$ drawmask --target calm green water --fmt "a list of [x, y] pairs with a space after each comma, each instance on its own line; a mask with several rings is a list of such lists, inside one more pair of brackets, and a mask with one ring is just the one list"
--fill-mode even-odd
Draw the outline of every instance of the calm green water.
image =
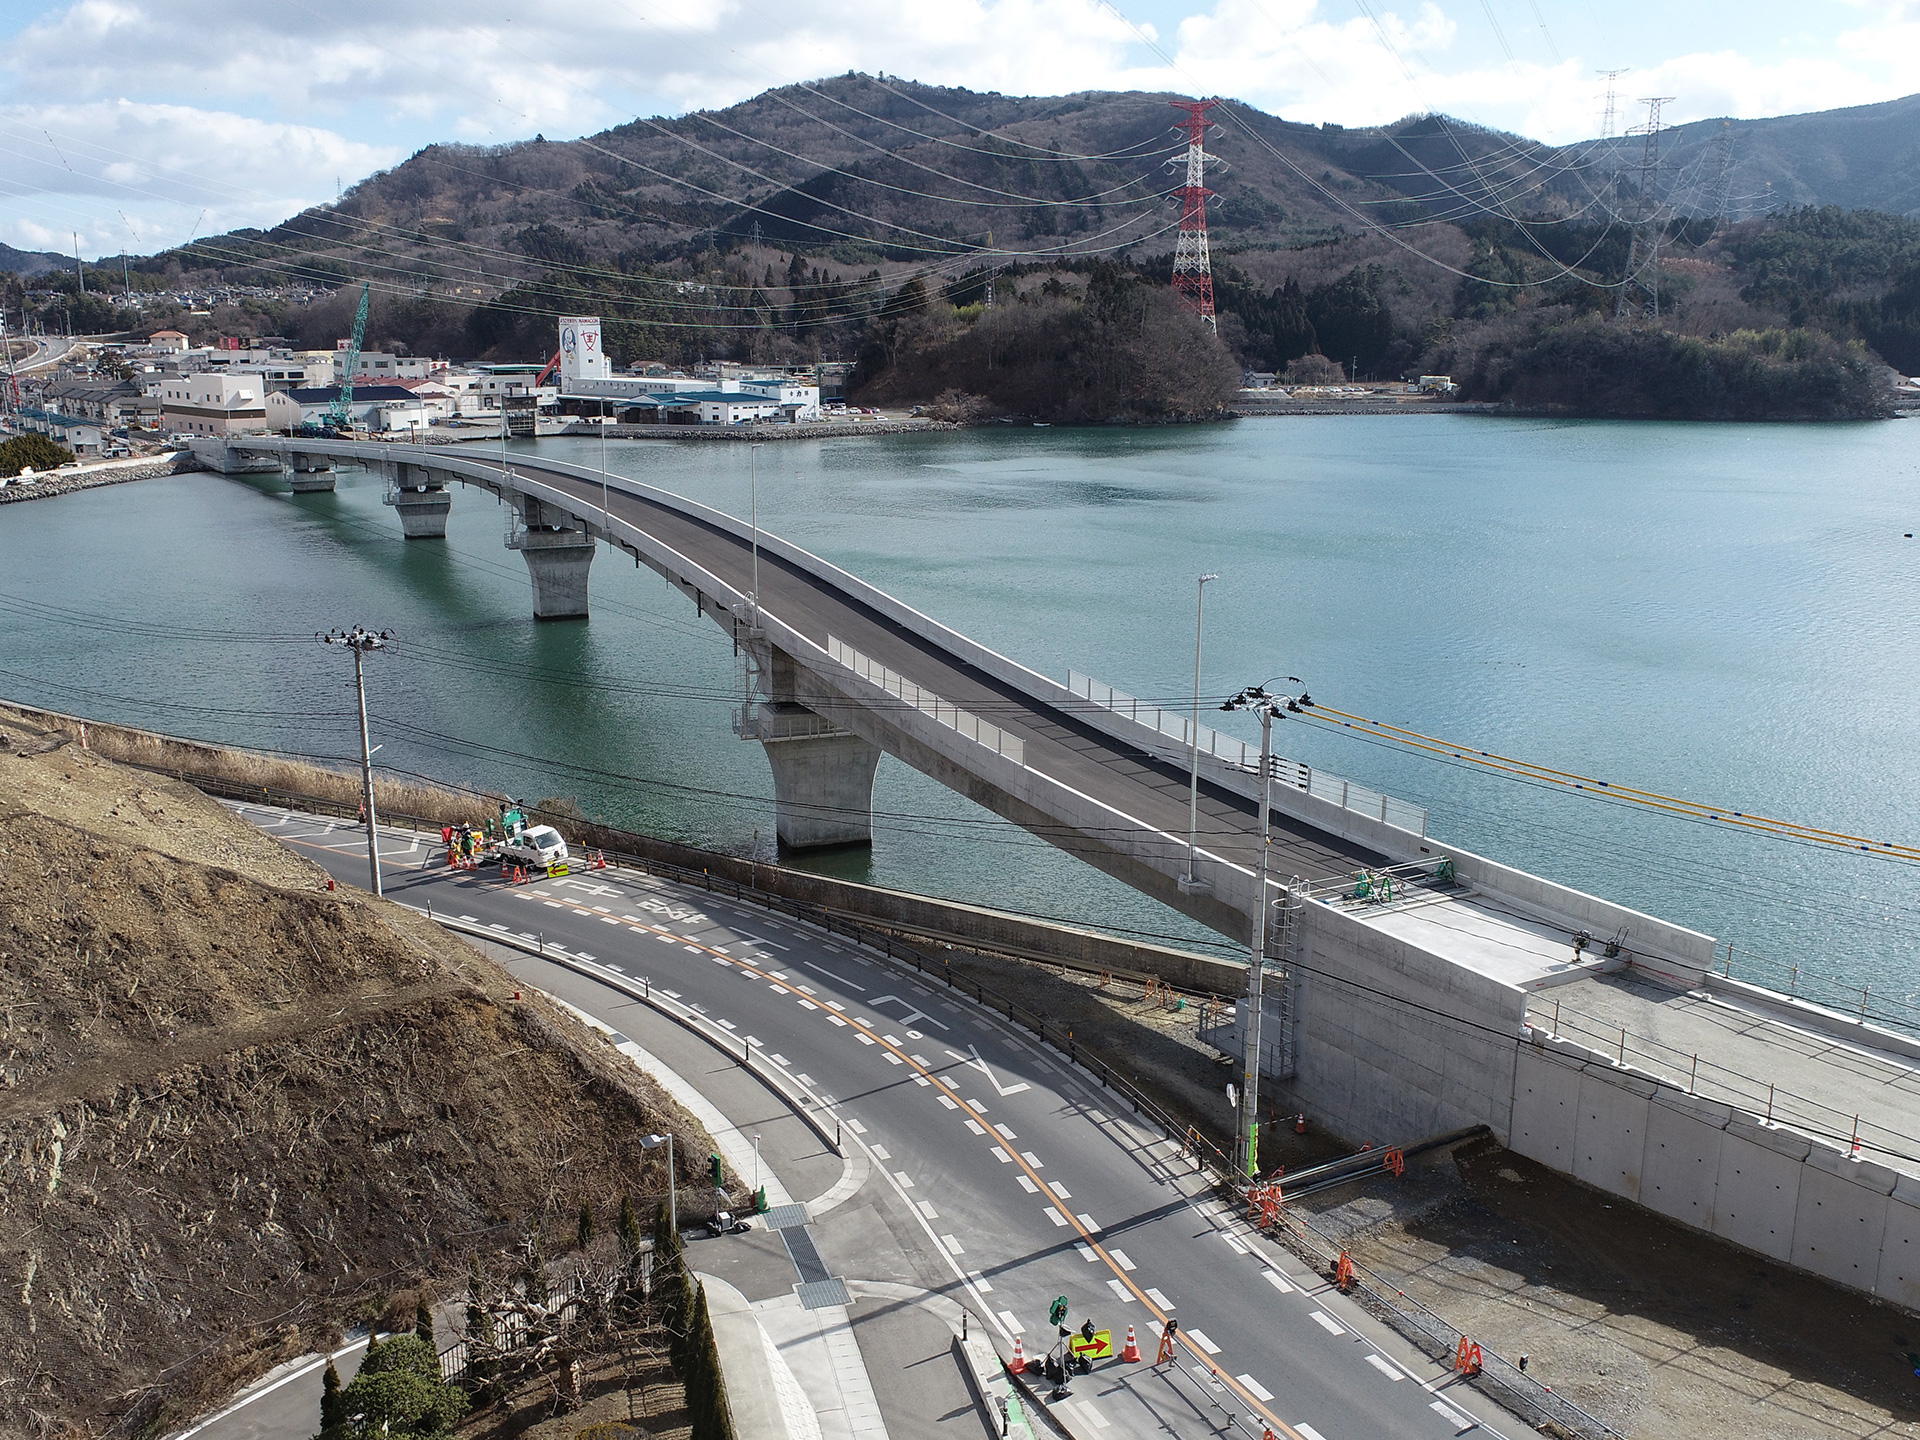
[[[1191, 686], [1194, 575], [1219, 571], [1209, 590], [1203, 688], [1216, 695], [1277, 674], [1299, 674], [1322, 702], [1528, 759], [1727, 806], [1907, 842], [1920, 841], [1920, 650], [1920, 463], [1920, 425], [1787, 427], [1529, 422], [1437, 417], [1275, 420], [1167, 430], [1005, 430], [767, 445], [758, 450], [761, 522], [1005, 653], [1063, 679], [1069, 665], [1142, 696], [1179, 697]], [[0, 639], [0, 692], [184, 733], [325, 755], [349, 754], [350, 666], [306, 637], [336, 623], [392, 628], [412, 643], [373, 661], [372, 703], [386, 764], [534, 796], [567, 795], [623, 824], [770, 854], [770, 778], [760, 750], [729, 733], [738, 681], [729, 642], [654, 576], [602, 552], [589, 624], [535, 625], [522, 561], [501, 547], [504, 513], [490, 496], [457, 490], [447, 544], [403, 543], [374, 477], [345, 471], [337, 494], [294, 498], [261, 484], [198, 474], [0, 508], [0, 592], [24, 598]], [[1751, 838], [1536, 789], [1293, 724], [1278, 742], [1289, 754], [1431, 807], [1434, 834], [1778, 957], [1905, 996], [1920, 988], [1914, 868]], [[873, 856], [831, 861], [843, 874], [1020, 909], [1179, 935], [1187, 924], [887, 760], [880, 771]], [[614, 444], [611, 468], [744, 514], [750, 457], [745, 445]], [[597, 465], [598, 442], [546, 440], [539, 453]], [[38, 604], [62, 605], [109, 621], [49, 616]]]

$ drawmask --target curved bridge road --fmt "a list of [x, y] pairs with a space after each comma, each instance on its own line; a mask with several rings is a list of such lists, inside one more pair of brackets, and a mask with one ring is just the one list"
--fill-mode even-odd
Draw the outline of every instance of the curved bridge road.
[[[963, 1305], [1007, 1357], [1018, 1335], [1032, 1358], [1054, 1343], [1047, 1307], [1064, 1294], [1073, 1326], [1089, 1316], [1119, 1343], [1134, 1324], [1146, 1362], [1104, 1362], [1053, 1411], [1080, 1439], [1231, 1434], [1334, 1440], [1516, 1433], [1525, 1427], [1407, 1347], [1217, 1201], [1174, 1143], [1130, 1119], [1092, 1078], [991, 1013], [882, 956], [771, 913], [617, 867], [518, 887], [440, 863], [436, 838], [382, 828], [384, 885], [390, 898], [505, 939], [538, 940], [552, 958], [498, 951], [515, 974], [631, 1040], [691, 1079], [742, 1128], [768, 1133], [767, 1174], [808, 1207], [805, 1227], [692, 1245], [697, 1269], [737, 1263], [739, 1288], [766, 1304], [823, 1274], [861, 1294], [933, 1292]], [[885, 1355], [894, 1319], [883, 1305], [873, 1325], [854, 1324], [887, 1433], [897, 1436], [978, 1434], [926, 1381], [952, 1364], [900, 1371]], [[231, 808], [347, 883], [365, 882], [363, 827], [245, 803]], [[844, 1164], [789, 1117], [774, 1135], [784, 1105], [741, 1070], [736, 1043], [820, 1098], [844, 1138]], [[198, 1431], [203, 1440], [309, 1433], [313, 1415], [289, 1384], [283, 1423], [239, 1411]], [[1178, 1365], [1151, 1364], [1162, 1321], [1178, 1318]], [[709, 1045], [644, 1001], [648, 993], [718, 1040]]]

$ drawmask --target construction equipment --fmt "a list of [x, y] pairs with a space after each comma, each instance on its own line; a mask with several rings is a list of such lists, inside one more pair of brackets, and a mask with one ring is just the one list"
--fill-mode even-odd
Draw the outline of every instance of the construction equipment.
[[336, 433], [350, 432], [352, 428], [351, 409], [355, 375], [362, 350], [369, 310], [370, 282], [365, 282], [356, 313], [338, 394], [324, 416], [324, 427]]
[[533, 387], [536, 391], [547, 383], [559, 368], [561, 361], [561, 352], [557, 349], [552, 357], [538, 374]]

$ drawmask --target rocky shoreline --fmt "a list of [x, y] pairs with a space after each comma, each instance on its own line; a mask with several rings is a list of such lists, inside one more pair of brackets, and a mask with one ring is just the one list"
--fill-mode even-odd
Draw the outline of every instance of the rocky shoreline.
[[196, 470], [204, 468], [189, 452], [162, 457], [145, 464], [74, 472], [55, 471], [36, 474], [30, 477], [15, 477], [0, 484], [0, 504], [4, 504], [58, 496], [98, 487]]

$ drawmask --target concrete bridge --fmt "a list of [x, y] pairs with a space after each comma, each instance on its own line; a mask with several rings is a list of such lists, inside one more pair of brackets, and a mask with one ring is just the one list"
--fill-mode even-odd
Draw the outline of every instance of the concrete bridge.
[[[794, 545], [760, 532], [757, 595], [750, 529], [739, 519], [633, 480], [544, 459], [375, 443], [246, 437], [205, 456], [232, 472], [282, 469], [297, 490], [330, 489], [335, 464], [381, 472], [408, 539], [442, 538], [457, 485], [494, 492], [516, 515], [507, 541], [528, 563], [535, 616], [558, 621], [587, 615], [591, 566], [602, 542], [661, 574], [730, 636], [749, 673], [735, 732], [764, 746], [774, 779], [777, 834], [792, 848], [870, 841], [872, 780], [882, 751], [1238, 942], [1263, 912], [1278, 976], [1269, 979], [1262, 1062], [1282, 1111], [1300, 1108], [1347, 1137], [1395, 1143], [1479, 1123], [1519, 1152], [1690, 1225], [1913, 1309], [1920, 1301], [1920, 1042], [1872, 1023], [1716, 975], [1714, 939], [1471, 853], [1427, 835], [1425, 811], [1291, 761], [1279, 761], [1272, 875], [1291, 878], [1258, 897], [1257, 753], [1201, 728], [1198, 847], [1187, 848], [1189, 724], [1075, 673], [1063, 683], [1017, 664]], [[1238, 1050], [1236, 1022], [1216, 1042]]]

